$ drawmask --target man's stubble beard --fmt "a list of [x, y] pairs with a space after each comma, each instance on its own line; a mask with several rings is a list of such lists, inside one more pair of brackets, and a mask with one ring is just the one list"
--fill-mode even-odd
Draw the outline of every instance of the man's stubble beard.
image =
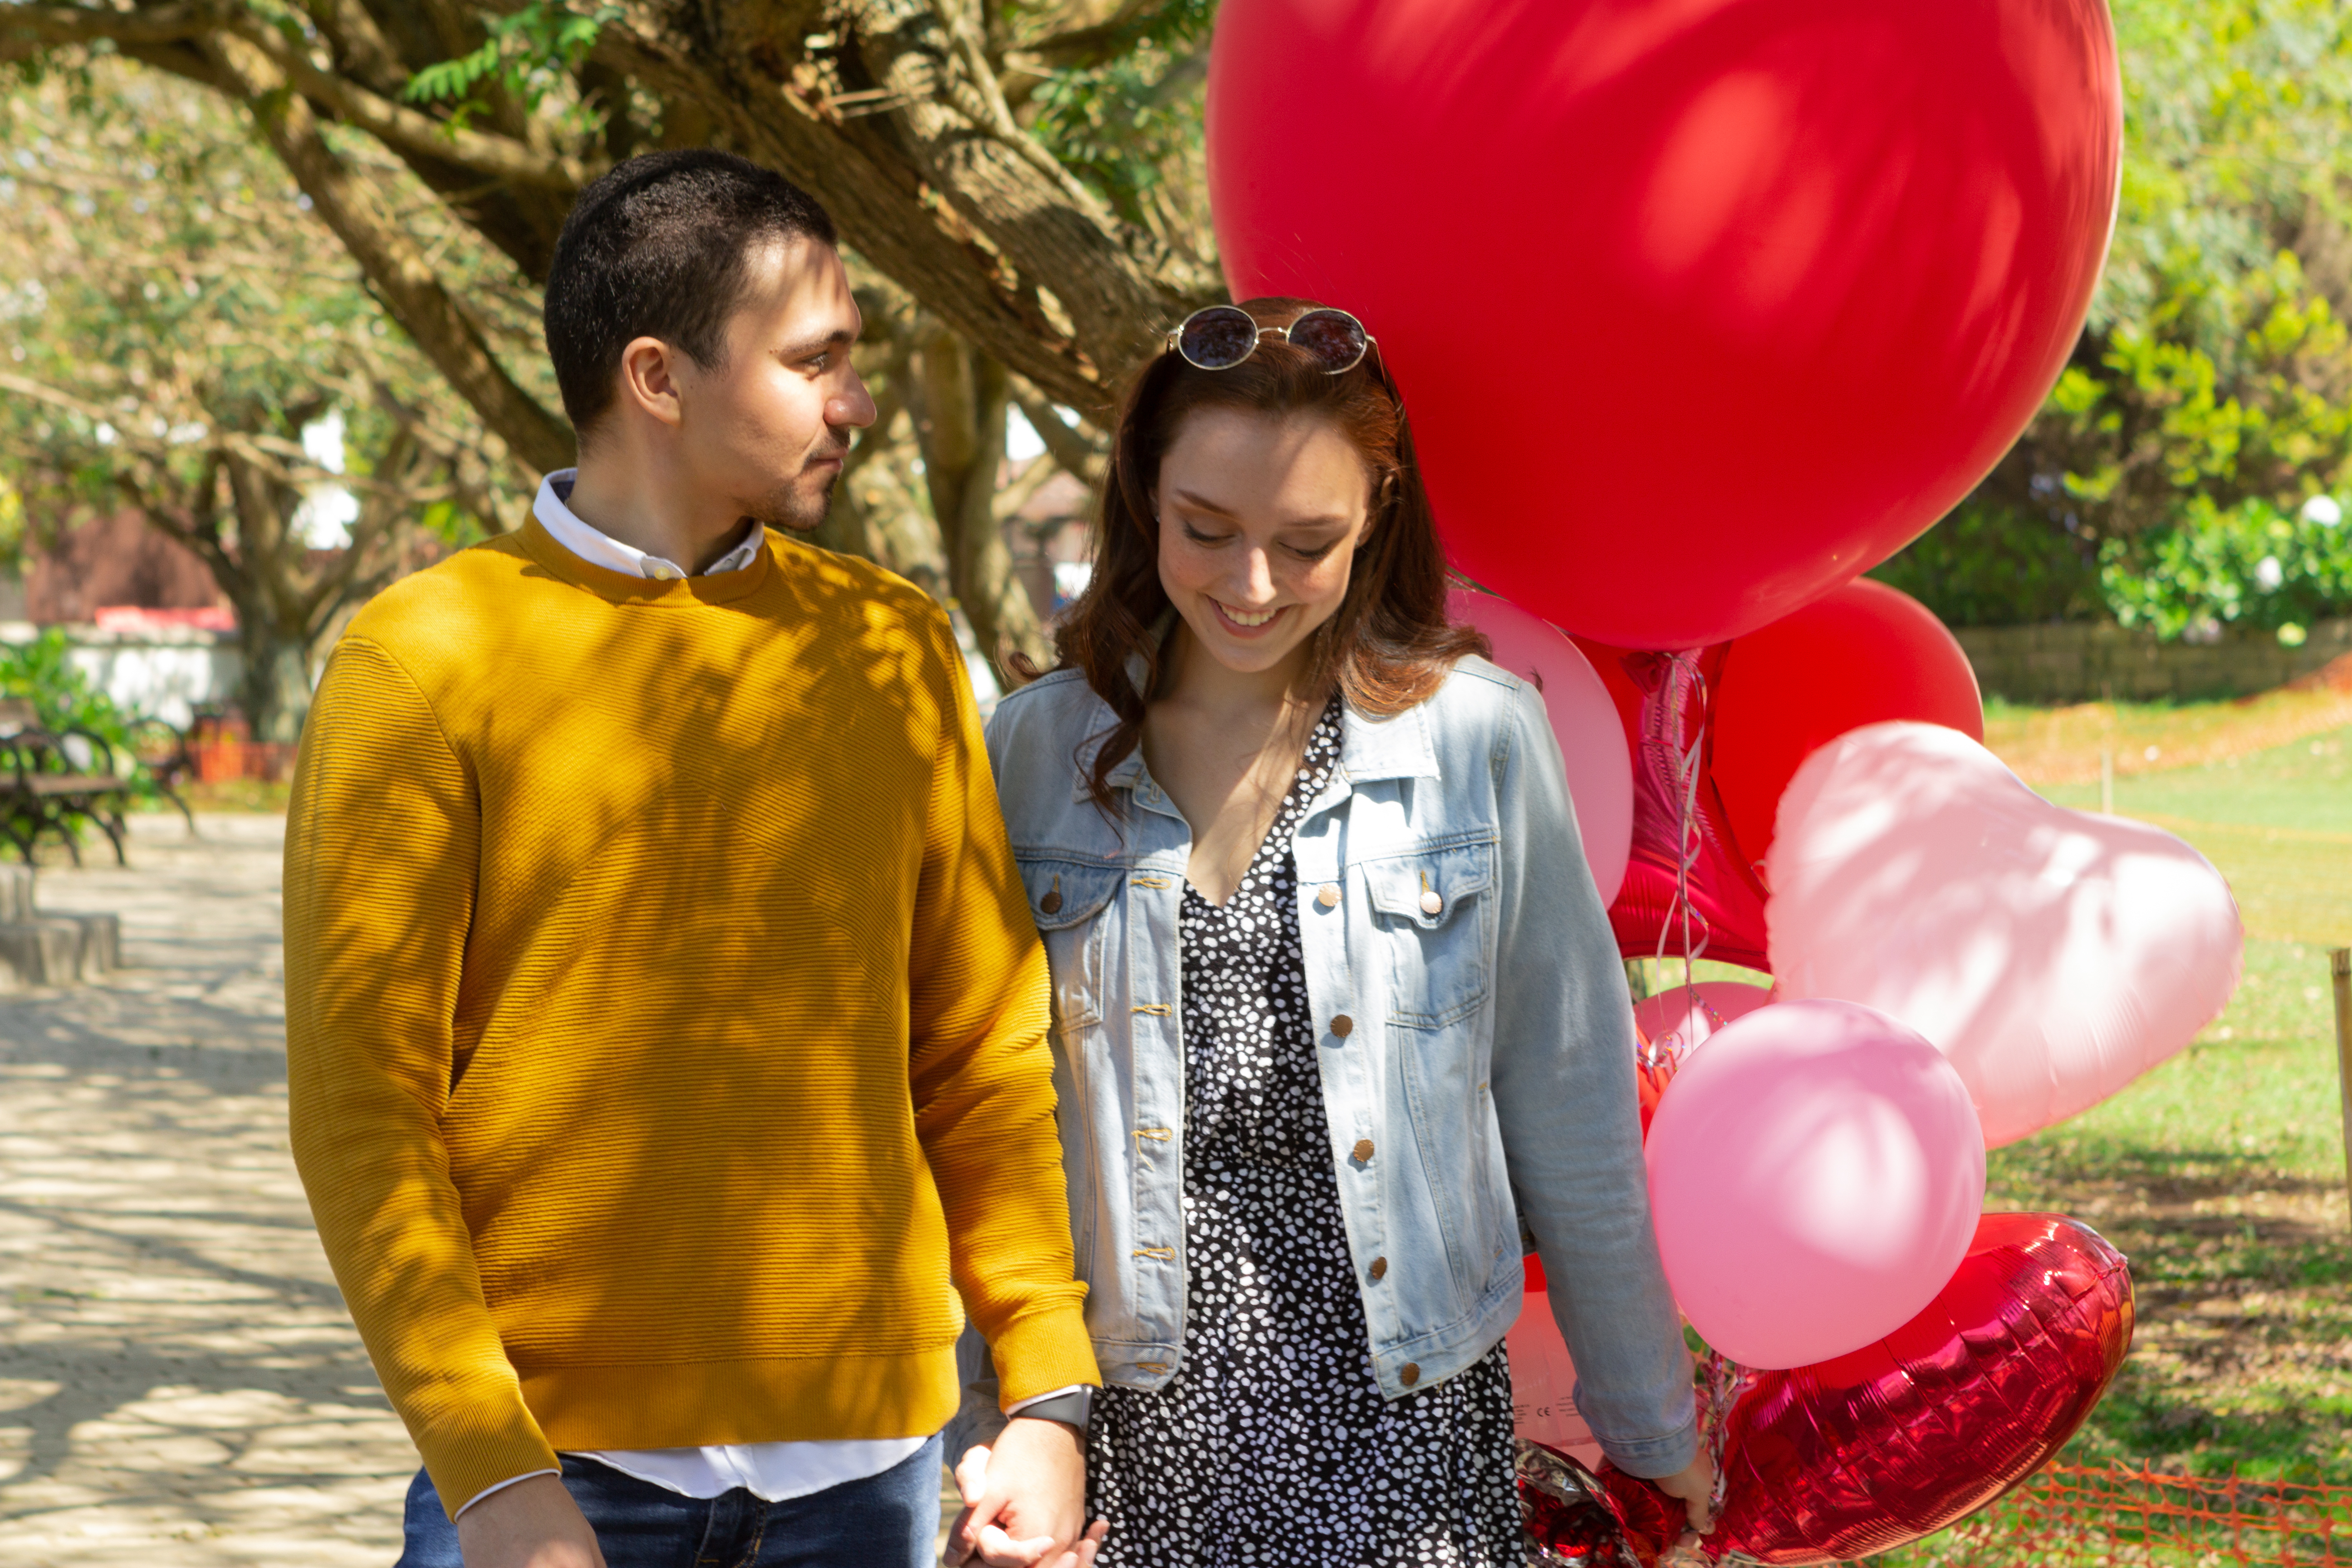
[[813, 497], [805, 494], [804, 480], [784, 484], [771, 491], [748, 515], [764, 526], [779, 528], [796, 534], [809, 534], [818, 530], [828, 517], [835, 489], [842, 475], [837, 468], [826, 477]]

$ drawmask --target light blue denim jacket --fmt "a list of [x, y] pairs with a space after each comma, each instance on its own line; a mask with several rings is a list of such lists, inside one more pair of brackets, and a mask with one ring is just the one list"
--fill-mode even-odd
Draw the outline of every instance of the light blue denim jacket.
[[[1299, 919], [1334, 1170], [1381, 1388], [1391, 1399], [1463, 1372], [1502, 1338], [1522, 1305], [1522, 1216], [1545, 1261], [1553, 1307], [1580, 1372], [1579, 1407], [1612, 1460], [1636, 1475], [1670, 1475], [1694, 1458], [1696, 1437], [1689, 1366], [1653, 1236], [1641, 1153], [1628, 993], [1608, 922], [1581, 851], [1558, 743], [1534, 689], [1475, 658], [1463, 659], [1431, 700], [1385, 721], [1347, 710], [1339, 765], [1297, 829]], [[1126, 815], [1108, 819], [1089, 800], [1083, 768], [1115, 717], [1076, 671], [1056, 672], [1011, 694], [997, 708], [986, 735], [1012, 844], [1050, 961], [1055, 1071], [1078, 1275], [1088, 1286], [1085, 1312], [1106, 1382], [1137, 1389], [1164, 1385], [1181, 1365], [1187, 1277], [1181, 1197], [1185, 1094], [1178, 930], [1192, 833], [1136, 752], [1111, 773]], [[952, 1453], [1000, 1428], [984, 1346], [966, 1332], [964, 1408], [950, 1434]]]

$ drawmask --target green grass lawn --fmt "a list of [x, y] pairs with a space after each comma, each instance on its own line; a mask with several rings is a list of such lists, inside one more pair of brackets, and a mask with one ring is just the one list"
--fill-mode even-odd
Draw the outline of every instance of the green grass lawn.
[[2324, 951], [2314, 944], [2259, 939], [2249, 943], [2245, 981], [2229, 1010], [2187, 1051], [2091, 1112], [1991, 1156], [1987, 1207], [2065, 1211], [2094, 1225], [2131, 1258], [2140, 1318], [2135, 1349], [2120, 1377], [2067, 1457], [2078, 1460], [2147, 1459], [2188, 1472], [2352, 1482], [2352, 1223], [2347, 1223], [2341, 1119]]
[[[2251, 935], [2326, 947], [2352, 944], [2352, 729], [2347, 727], [2261, 751], [2179, 769], [2116, 778], [2115, 808], [2118, 813], [2148, 820], [2185, 837], [2207, 855], [2231, 882]], [[2099, 790], [2095, 784], [2043, 784], [2042, 792], [2055, 802], [2081, 809], [2097, 809]]]

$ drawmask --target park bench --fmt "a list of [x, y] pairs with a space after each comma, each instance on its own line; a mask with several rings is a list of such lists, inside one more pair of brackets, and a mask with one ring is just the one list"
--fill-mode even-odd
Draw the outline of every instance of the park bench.
[[191, 808], [179, 786], [197, 779], [199, 771], [187, 731], [158, 717], [133, 721], [129, 727], [130, 747], [149, 784], [184, 816], [190, 837], [197, 837], [197, 829]]
[[0, 826], [27, 866], [33, 862], [36, 843], [46, 833], [62, 838], [76, 865], [79, 865], [79, 828], [84, 822], [98, 826], [112, 844], [119, 864], [126, 864], [123, 814], [131, 781], [113, 771], [113, 750], [101, 737], [75, 726], [53, 732], [40, 727], [32, 702], [22, 699], [0, 699]]

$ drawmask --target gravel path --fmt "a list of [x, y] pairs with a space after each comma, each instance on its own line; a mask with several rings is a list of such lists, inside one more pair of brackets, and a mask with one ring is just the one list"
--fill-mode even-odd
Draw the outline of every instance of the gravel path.
[[280, 818], [219, 816], [192, 843], [176, 818], [138, 818], [131, 868], [43, 869], [38, 896], [44, 908], [121, 913], [128, 968], [104, 985], [0, 995], [0, 1563], [37, 1565], [387, 1564], [397, 1552], [399, 1501], [415, 1454], [377, 1386], [316, 1242], [286, 1146], [278, 884]]
[[38, 900], [53, 910], [121, 914], [128, 968], [100, 986], [0, 995], [0, 1563], [14, 1568], [191, 1568], [254, 1564], [382, 1568], [398, 1554], [400, 1499], [418, 1460], [375, 1382], [316, 1241], [286, 1143], [278, 877], [282, 818], [208, 816], [193, 842], [176, 816], [136, 818], [131, 871], [102, 866], [42, 870]]

